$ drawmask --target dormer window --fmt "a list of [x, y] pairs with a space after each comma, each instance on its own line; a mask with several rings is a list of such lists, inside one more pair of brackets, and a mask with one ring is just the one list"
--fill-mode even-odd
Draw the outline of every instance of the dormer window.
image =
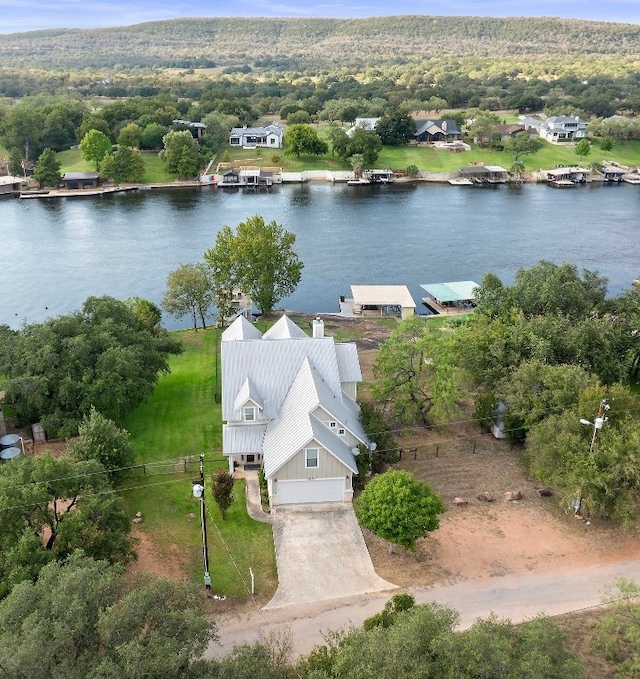
[[345, 436], [345, 429], [343, 428], [338, 428], [337, 432], [339, 436]]
[[244, 421], [247, 422], [251, 422], [255, 421], [255, 407], [251, 406], [246, 406], [243, 410]]
[[337, 426], [337, 422], [333, 421], [331, 421], [329, 422], [329, 426], [331, 429], [335, 429]]

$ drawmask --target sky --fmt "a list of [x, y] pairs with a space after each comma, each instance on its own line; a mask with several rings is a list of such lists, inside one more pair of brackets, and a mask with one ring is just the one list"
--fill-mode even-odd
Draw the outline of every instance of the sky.
[[543, 16], [586, 19], [640, 24], [640, 0], [473, 0], [448, 0], [438, 3], [428, 0], [337, 0], [304, 1], [296, 0], [242, 0], [232, 3], [221, 0], [202, 0], [198, 2], [179, 0], [0, 0], [0, 33], [7, 33], [56, 28], [93, 28], [130, 25], [143, 22], [195, 16], [220, 17], [226, 16], [307, 18], [313, 17], [360, 18], [375, 16], [418, 14], [507, 17], [512, 16]]

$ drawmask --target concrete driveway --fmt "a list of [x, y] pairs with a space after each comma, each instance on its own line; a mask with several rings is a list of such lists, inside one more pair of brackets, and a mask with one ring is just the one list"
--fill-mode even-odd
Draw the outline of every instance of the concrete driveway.
[[375, 572], [352, 506], [348, 504], [331, 503], [304, 504], [278, 508], [273, 519], [273, 530], [278, 571], [279, 586], [275, 595], [265, 608], [270, 609], [297, 604], [314, 602], [394, 589], [395, 585], [380, 578]]

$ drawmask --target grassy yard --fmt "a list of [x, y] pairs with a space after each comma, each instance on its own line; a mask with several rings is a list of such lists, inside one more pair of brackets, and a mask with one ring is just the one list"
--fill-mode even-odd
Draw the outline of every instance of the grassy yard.
[[[148, 184], [169, 183], [174, 181], [175, 175], [171, 173], [167, 170], [165, 165], [159, 158], [157, 152], [143, 152], [143, 156], [145, 167], [145, 171], [141, 183]], [[57, 157], [61, 164], [61, 172], [96, 171], [95, 163], [91, 161], [84, 161], [81, 156], [79, 149], [72, 149], [56, 153]]]
[[[170, 360], [171, 373], [161, 377], [152, 397], [129, 417], [127, 423], [135, 448], [137, 462], [146, 466], [127, 480], [124, 498], [131, 513], [142, 512], [143, 522], [140, 527], [149, 538], [161, 558], [169, 562], [177, 560], [185, 574], [196, 582], [202, 582], [203, 570], [199, 503], [192, 495], [192, 481], [198, 478], [198, 455], [204, 453], [206, 481], [216, 468], [228, 466], [221, 453], [221, 407], [216, 401], [216, 355], [218, 351], [218, 330], [211, 329], [206, 331], [186, 331], [179, 333], [185, 347], [184, 353]], [[274, 592], [276, 574], [271, 525], [255, 522], [246, 514], [244, 480], [238, 480], [234, 488], [235, 499], [224, 523], [209, 491], [206, 496], [209, 555], [213, 591], [232, 597], [245, 597], [248, 593], [245, 585], [251, 566], [256, 577], [257, 595]]]

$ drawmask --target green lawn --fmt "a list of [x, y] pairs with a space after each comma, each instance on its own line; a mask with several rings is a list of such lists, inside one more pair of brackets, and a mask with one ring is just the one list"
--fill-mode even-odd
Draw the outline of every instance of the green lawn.
[[[192, 481], [198, 478], [198, 455], [204, 453], [206, 481], [216, 468], [228, 466], [221, 453], [221, 407], [216, 401], [216, 356], [218, 349], [218, 330], [211, 329], [206, 331], [184, 331], [179, 333], [185, 347], [184, 353], [170, 360], [171, 373], [161, 377], [153, 395], [128, 418], [127, 424], [135, 449], [137, 462], [146, 466], [126, 481], [124, 499], [131, 513], [142, 512], [143, 520], [141, 528], [150, 538], [163, 557], [179, 560], [187, 574], [197, 582], [202, 582], [203, 570], [199, 503], [192, 495]], [[270, 595], [275, 591], [276, 579], [275, 558], [270, 524], [257, 523], [247, 515], [245, 507], [244, 481], [238, 480], [234, 488], [235, 500], [224, 523], [210, 493], [206, 494], [209, 555], [213, 591], [239, 598], [248, 594], [245, 584], [251, 566], [256, 577], [256, 591], [258, 595]], [[189, 460], [185, 474], [182, 461]], [[196, 514], [196, 519], [188, 519], [189, 514]], [[162, 465], [153, 464], [160, 461], [169, 461]]]
[[[427, 147], [406, 146], [396, 147], [383, 147], [375, 164], [376, 168], [390, 168], [402, 171], [412, 164], [426, 172], [453, 172], [472, 163], [483, 163], [487, 165], [500, 165], [509, 169], [513, 163], [513, 156], [505, 152], [478, 148], [471, 142], [471, 150], [467, 152], [438, 151]], [[535, 155], [525, 155], [521, 157], [527, 171], [542, 169], [551, 169], [561, 164], [566, 166], [579, 164], [586, 165], [604, 160], [613, 160], [625, 165], [640, 166], [640, 141], [625, 143], [616, 143], [613, 149], [607, 152], [601, 150], [597, 141], [593, 141], [591, 153], [584, 159], [576, 155], [572, 145], [555, 145], [545, 142], [542, 150]], [[319, 157], [313, 156], [304, 156], [300, 158], [284, 155], [284, 149], [255, 149], [247, 150], [227, 147], [224, 151], [228, 156], [230, 161], [241, 160], [248, 165], [267, 166], [277, 165], [282, 167], [284, 171], [294, 171], [323, 169], [335, 171], [352, 169], [350, 164], [328, 154]], [[322, 138], [326, 136], [330, 126], [314, 127]], [[505, 117], [508, 122], [518, 121]]]
[[[174, 181], [175, 175], [171, 173], [167, 170], [165, 165], [159, 158], [157, 152], [143, 152], [143, 157], [145, 165], [145, 171], [141, 183], [147, 184], [170, 183]], [[82, 160], [79, 149], [72, 149], [56, 153], [57, 157], [61, 164], [61, 173], [68, 172], [96, 171], [95, 163]]]

